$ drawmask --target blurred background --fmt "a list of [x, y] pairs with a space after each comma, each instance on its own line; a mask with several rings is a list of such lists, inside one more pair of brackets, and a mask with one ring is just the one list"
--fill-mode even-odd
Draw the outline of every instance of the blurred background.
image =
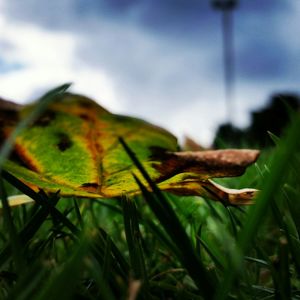
[[[278, 134], [287, 120], [283, 98], [295, 109], [299, 109], [300, 65], [300, 0], [294, 0], [85, 0], [0, 0], [0, 97], [22, 103], [34, 100], [50, 88], [66, 82], [73, 82], [72, 91], [92, 97], [105, 107], [116, 113], [138, 116], [168, 129], [181, 139], [186, 133], [203, 146], [217, 145], [222, 147], [222, 141], [228, 137], [240, 146], [245, 135], [257, 145], [266, 145], [266, 129]], [[262, 141], [258, 141], [258, 133], [262, 134]], [[215, 138], [216, 131], [221, 139]]]

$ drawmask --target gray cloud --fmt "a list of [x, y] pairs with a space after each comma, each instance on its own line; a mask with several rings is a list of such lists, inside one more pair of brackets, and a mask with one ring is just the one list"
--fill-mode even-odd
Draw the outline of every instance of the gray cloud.
[[[223, 95], [220, 13], [212, 10], [209, 1], [159, 0], [116, 0], [104, 1], [82, 0], [54, 0], [50, 1], [32, 0], [15, 1], [11, 0], [5, 2], [4, 10], [9, 18], [13, 21], [31, 22], [50, 30], [61, 30], [70, 32], [80, 38], [77, 50], [78, 64], [83, 63], [105, 71], [114, 81], [124, 107], [137, 114], [165, 125], [173, 119], [174, 114], [181, 114], [187, 107], [203, 109], [206, 115], [206, 125], [199, 119], [199, 125], [208, 126], [224, 120], [224, 113], [215, 111], [224, 110]], [[260, 97], [254, 91], [252, 96], [236, 95], [239, 101], [260, 103], [273, 89], [285, 86], [294, 87], [296, 80], [290, 81], [298, 75], [295, 69], [300, 70], [300, 63], [293, 42], [283, 34], [285, 21], [292, 12], [291, 0], [284, 1], [276, 0], [243, 0], [234, 14], [235, 24], [235, 47], [238, 82], [247, 92], [257, 87], [259, 81]], [[198, 120], [188, 120], [197, 117], [194, 111], [186, 120], [195, 126]], [[281, 86], [277, 87], [280, 80]], [[253, 99], [254, 94], [258, 99]]]
[[[288, 76], [291, 71], [293, 67], [291, 64], [292, 58], [289, 54], [289, 49], [282, 41], [269, 39], [268, 41], [259, 38], [255, 39], [252, 39], [243, 46], [238, 53], [237, 57], [238, 71], [238, 75], [245, 80], [253, 80], [253, 81], [278, 79], [276, 78], [280, 77], [284, 77]], [[289, 56], [289, 60], [287, 60], [287, 56]]]

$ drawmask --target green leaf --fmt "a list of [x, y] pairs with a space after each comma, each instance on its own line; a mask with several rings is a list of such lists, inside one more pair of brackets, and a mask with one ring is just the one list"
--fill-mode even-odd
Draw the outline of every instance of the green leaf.
[[151, 178], [160, 189], [181, 195], [200, 195], [231, 205], [249, 204], [256, 192], [252, 189], [236, 190], [223, 188], [209, 179], [217, 177], [239, 176], [244, 173], [246, 167], [255, 161], [259, 155], [257, 150], [218, 150], [178, 152], [178, 146], [176, 138], [165, 130], [139, 119], [113, 114], [86, 97], [65, 93], [51, 94], [51, 101], [47, 101], [47, 108], [38, 110], [40, 113], [37, 117], [37, 107], [41, 107], [41, 101], [30, 105], [21, 106], [5, 101], [0, 101], [0, 143], [9, 140], [12, 149], [10, 157], [4, 162], [3, 169], [10, 173], [35, 190], [42, 189], [49, 192], [55, 192], [59, 190], [62, 196], [73, 196], [95, 198], [109, 198], [140, 193], [139, 187], [131, 175], [133, 171], [144, 185], [148, 184], [127, 155], [119, 141], [119, 137], [124, 138], [139, 160]]

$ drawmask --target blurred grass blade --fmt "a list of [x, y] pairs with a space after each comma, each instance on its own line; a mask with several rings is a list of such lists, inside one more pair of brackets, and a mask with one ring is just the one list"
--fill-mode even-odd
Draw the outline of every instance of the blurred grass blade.
[[[290, 209], [279, 209], [279, 208], [276, 202], [272, 204], [272, 210], [275, 218], [278, 223], [282, 229], [288, 242], [291, 254], [292, 257], [298, 274], [300, 274], [300, 255], [299, 257], [300, 249], [300, 245], [299, 234], [296, 225], [293, 220], [291, 212], [293, 208], [289, 207], [289, 203], [287, 201], [288, 207]], [[281, 244], [280, 247], [281, 249]]]
[[139, 186], [149, 206], [161, 223], [175, 245], [177, 244], [180, 255], [179, 259], [199, 289], [200, 293], [207, 299], [211, 299], [214, 292], [214, 287], [215, 283], [210, 272], [209, 274], [196, 254], [191, 242], [170, 204], [164, 195], [152, 180], [135, 155], [122, 138], [119, 138], [120, 142], [129, 156], [143, 176], [153, 191], [153, 195], [149, 193], [137, 177], [133, 174], [137, 183]]
[[[138, 216], [139, 221], [143, 220], [143, 224], [149, 228], [157, 239], [162, 243], [174, 253], [178, 252], [176, 247], [161, 228], [153, 222], [153, 220], [148, 217], [144, 216], [146, 215], [141, 215], [136, 209], [136, 212]], [[96, 200], [102, 205], [110, 209], [115, 212], [120, 213], [118, 214], [123, 214], [122, 209], [119, 208], [106, 202], [100, 200]], [[117, 199], [121, 201], [122, 201], [122, 198]]]
[[122, 274], [123, 278], [126, 279], [129, 273], [129, 266], [122, 253], [115, 244], [107, 233], [101, 228], [99, 228], [99, 232], [101, 235], [106, 241], [107, 243], [109, 240], [111, 250], [111, 254], [113, 257], [112, 263], [114, 263], [118, 266], [118, 270], [120, 270], [120, 274]]
[[295, 265], [298, 275], [299, 277], [300, 275], [300, 243], [299, 236], [296, 234], [291, 233], [295, 230], [292, 229], [295, 228], [295, 227], [291, 218], [286, 218], [285, 222], [284, 223], [286, 234], [286, 238], [287, 238], [290, 249], [291, 255]]
[[68, 88], [72, 85], [68, 83], [69, 84], [64, 84], [51, 90], [44, 95], [40, 99], [31, 112], [28, 117], [19, 122], [19, 123], [14, 130], [6, 140], [0, 151], [0, 171], [3, 165], [3, 164], [7, 158], [13, 146], [16, 137], [20, 134], [23, 129], [27, 127], [43, 113], [47, 108], [50, 103], [55, 100], [58, 95], [65, 93]]
[[87, 266], [91, 274], [94, 278], [99, 288], [99, 294], [102, 296], [98, 298], [100, 299], [107, 300], [114, 300], [116, 299], [111, 289], [106, 277], [104, 279], [103, 274], [107, 273], [103, 269], [101, 272], [101, 267], [98, 262], [98, 261], [92, 258], [87, 262]]
[[209, 200], [204, 198], [205, 203], [207, 204], [213, 217], [217, 219], [219, 222], [223, 222], [223, 220], [219, 213], [211, 202], [213, 202]]
[[[35, 234], [45, 221], [49, 214], [49, 210], [44, 207], [40, 207], [31, 218], [28, 222], [19, 233], [19, 238], [21, 242], [25, 247], [33, 237]], [[1, 250], [0, 255], [0, 268], [6, 263], [9, 258], [11, 254], [11, 246], [9, 241], [8, 244]], [[56, 205], [59, 199], [56, 195], [54, 195], [51, 200], [54, 206]]]
[[280, 143], [280, 138], [271, 132], [269, 131], [267, 132], [269, 136], [276, 146], [277, 145]]
[[289, 261], [288, 244], [286, 238], [281, 238], [279, 242], [279, 255], [278, 276], [278, 284], [275, 288], [276, 292], [279, 296], [279, 298], [283, 300], [287, 300], [291, 299], [291, 282], [289, 268]]
[[11, 243], [10, 243], [14, 260], [16, 267], [17, 273], [21, 273], [22, 272], [24, 267], [25, 267], [25, 262], [23, 259], [23, 248], [15, 227], [13, 219], [11, 214], [11, 210], [8, 203], [6, 191], [4, 187], [3, 181], [1, 173], [0, 174], [0, 196], [2, 204], [3, 210], [4, 223], [7, 231], [8, 231]]
[[[38, 262], [31, 265], [27, 269], [23, 270], [22, 274], [19, 277], [17, 282], [9, 292], [5, 300], [28, 300], [34, 298], [31, 296], [36, 295], [37, 287], [42, 285], [44, 280], [47, 275], [47, 269], [45, 268]], [[5, 298], [0, 298], [3, 299]]]
[[79, 244], [75, 248], [69, 260], [64, 264], [63, 268], [59, 268], [45, 284], [40, 290], [37, 296], [32, 299], [35, 300], [42, 300], [46, 299], [51, 300], [63, 299], [65, 300], [70, 299], [74, 294], [76, 290], [75, 288], [77, 282], [81, 276], [81, 271], [84, 261], [88, 254], [88, 242], [86, 238], [85, 239], [81, 239]]
[[[270, 206], [273, 197], [279, 190], [281, 185], [285, 179], [285, 175], [289, 168], [289, 164], [294, 154], [299, 153], [300, 133], [300, 118], [298, 115], [294, 120], [285, 138], [280, 141], [271, 165], [270, 172], [265, 178], [264, 186], [258, 197], [254, 206], [250, 208], [249, 214], [245, 224], [238, 237], [238, 244], [242, 253], [246, 254], [251, 246], [253, 240], [263, 222], [266, 212]], [[215, 299], [221, 300], [227, 298], [235, 280], [238, 274], [238, 270], [230, 266], [227, 273], [228, 275], [220, 286], [216, 295]]]
[[[151, 280], [150, 285], [152, 288], [162, 290], [168, 294], [171, 293], [175, 295], [176, 295], [174, 299], [183, 300], [203, 300], [203, 297], [202, 297], [195, 293], [193, 293], [187, 290], [182, 286], [183, 287], [175, 287], [172, 285], [165, 282], [160, 282], [152, 281]], [[165, 299], [172, 299], [170, 298], [162, 298]]]
[[111, 251], [112, 242], [110, 238], [108, 236], [105, 243], [105, 248], [104, 255], [103, 259], [102, 276], [103, 279], [107, 279], [108, 277], [109, 272], [111, 265], [112, 258]]
[[146, 220], [145, 219], [144, 224], [147, 225], [157, 239], [167, 248], [173, 253], [177, 256], [181, 255], [177, 248], [172, 241], [171, 241], [163, 230], [151, 220]]
[[200, 238], [199, 241], [202, 246], [211, 258], [214, 263], [218, 268], [219, 270], [224, 271], [225, 267], [224, 259], [223, 258], [220, 252], [219, 250], [218, 252], [218, 247], [212, 246], [205, 241], [205, 240]]
[[84, 225], [80, 210], [77, 199], [75, 197], [73, 200], [75, 211], [78, 221], [78, 222], [80, 226], [82, 230], [84, 226]]
[[142, 245], [141, 234], [139, 228], [138, 218], [135, 203], [131, 199], [124, 197], [122, 201], [123, 205], [124, 226], [126, 237], [130, 258], [131, 266], [133, 270], [134, 274], [134, 279], [141, 280], [142, 282], [142, 288], [143, 294], [145, 298], [149, 298], [148, 293], [149, 295], [148, 288], [149, 285], [148, 280], [148, 276], [146, 270], [145, 260]]
[[[92, 252], [95, 258], [104, 271], [104, 265], [109, 262], [106, 261], [110, 259], [110, 264], [111, 268], [114, 272], [113, 273], [118, 274], [125, 282], [128, 278], [129, 270], [129, 266], [123, 255], [107, 233], [101, 228], [98, 228], [98, 231], [91, 246]], [[110, 278], [112, 275], [112, 272], [107, 272]], [[106, 278], [106, 273], [102, 275]], [[106, 257], [110, 254], [110, 258]], [[108, 247], [110, 251], [108, 253]]]
[[233, 235], [236, 237], [237, 235], [237, 228], [236, 219], [233, 213], [230, 209], [230, 208], [225, 206], [225, 208], [228, 214], [230, 221]]
[[37, 193], [35, 192], [22, 182], [15, 177], [9, 173], [5, 171], [2, 171], [2, 174], [3, 178], [23, 193], [34, 200], [37, 204], [48, 209], [50, 213], [69, 229], [73, 234], [78, 236], [80, 232], [74, 224], [70, 222], [70, 220], [65, 217], [62, 213], [53, 206], [53, 203], [51, 203], [46, 195], [42, 193]]
[[[2, 167], [5, 161], [9, 155], [14, 143], [15, 139], [21, 131], [25, 128], [32, 122], [38, 118], [46, 109], [51, 102], [56, 98], [56, 96], [63, 93], [69, 88], [70, 84], [65, 84], [48, 92], [43, 96], [27, 118], [26, 118], [21, 121], [10, 135], [1, 148], [0, 153], [0, 170], [1, 176], [6, 177], [6, 172], [2, 172]], [[4, 217], [6, 221], [11, 238], [11, 242], [13, 253], [17, 267], [19, 271], [23, 268], [24, 264], [22, 261], [22, 249], [21, 244], [12, 220], [9, 205], [9, 203], [5, 194], [4, 187], [1, 179], [1, 183], [0, 189], [1, 194]]]
[[194, 281], [200, 292], [206, 299], [211, 299], [212, 294], [214, 290], [213, 285], [213, 281], [210, 274], [205, 270], [205, 268], [199, 260], [195, 253], [190, 241], [187, 236], [185, 232], [183, 233], [177, 223], [179, 221], [178, 219], [174, 222], [163, 212], [157, 202], [161, 200], [156, 198], [156, 195], [151, 194], [147, 190], [139, 180], [138, 178], [134, 176], [144, 196], [146, 201], [170, 237], [170, 238], [177, 247], [178, 258], [186, 269], [189, 274]]

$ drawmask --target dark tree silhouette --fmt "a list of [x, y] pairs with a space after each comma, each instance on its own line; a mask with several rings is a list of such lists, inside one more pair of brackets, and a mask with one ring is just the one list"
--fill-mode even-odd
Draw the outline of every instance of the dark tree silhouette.
[[284, 94], [277, 94], [272, 96], [268, 106], [260, 110], [251, 113], [251, 123], [249, 127], [243, 130], [234, 126], [231, 124], [223, 124], [218, 128], [214, 142], [214, 147], [222, 148], [224, 146], [228, 146], [241, 147], [246, 145], [256, 147], [254, 146], [265, 147], [272, 146], [273, 143], [268, 134], [268, 131], [280, 137], [290, 120], [290, 115], [292, 112], [299, 111], [300, 107], [300, 99], [298, 95], [290, 93], [286, 93]]

